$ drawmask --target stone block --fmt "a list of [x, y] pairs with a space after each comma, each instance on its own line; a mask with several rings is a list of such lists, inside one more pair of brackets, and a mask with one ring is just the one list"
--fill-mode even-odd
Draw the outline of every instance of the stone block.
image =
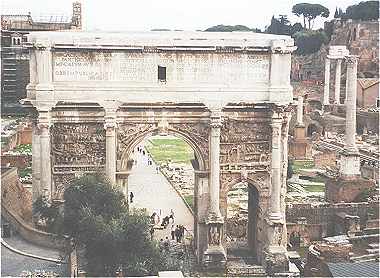
[[265, 253], [265, 260], [264, 265], [266, 269], [267, 274], [271, 275], [275, 275], [277, 273], [283, 273], [288, 271], [289, 269], [289, 259], [287, 255], [287, 252], [285, 248], [281, 246], [270, 246], [264, 251]]

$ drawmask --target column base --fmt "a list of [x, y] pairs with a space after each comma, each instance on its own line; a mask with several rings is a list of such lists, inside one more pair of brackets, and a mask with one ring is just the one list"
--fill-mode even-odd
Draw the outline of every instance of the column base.
[[226, 267], [227, 257], [224, 249], [223, 246], [219, 245], [220, 246], [209, 246], [205, 252], [203, 254], [203, 259], [202, 264], [203, 262], [203, 266], [207, 271], [220, 272], [224, 272]]
[[341, 155], [341, 159], [340, 172], [341, 177], [347, 179], [360, 177], [361, 174], [360, 169], [360, 157], [358, 152], [355, 148], [351, 150], [344, 150]]
[[287, 253], [286, 248], [285, 248], [281, 246], [268, 246], [264, 251], [264, 259], [265, 257], [264, 266], [266, 271], [268, 275], [273, 276], [277, 276], [274, 274], [278, 273], [282, 273], [290, 271], [289, 270], [289, 259]]

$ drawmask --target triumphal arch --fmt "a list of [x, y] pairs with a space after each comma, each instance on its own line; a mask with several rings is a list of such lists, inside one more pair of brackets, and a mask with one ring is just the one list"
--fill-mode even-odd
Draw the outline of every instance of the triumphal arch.
[[27, 87], [28, 96], [23, 103], [32, 107], [36, 113], [36, 122], [33, 134], [33, 198], [43, 195], [53, 201], [62, 200], [64, 190], [75, 177], [84, 173], [103, 171], [112, 183], [127, 191], [131, 152], [142, 139], [151, 134], [172, 134], [183, 138], [194, 150], [196, 160], [192, 163], [195, 170], [195, 247], [199, 262], [209, 267], [222, 266], [226, 260], [224, 220], [226, 213], [226, 200], [229, 189], [237, 183], [247, 182], [250, 187], [248, 237], [249, 245], [258, 262], [271, 273], [286, 272], [289, 264], [286, 251], [285, 203], [287, 163], [287, 139], [290, 116], [290, 104], [293, 98], [290, 83], [290, 72], [291, 54], [294, 48], [291, 37], [253, 33], [161, 32], [121, 33], [37, 32], [30, 35], [29, 46], [31, 51], [30, 68], [30, 83]]

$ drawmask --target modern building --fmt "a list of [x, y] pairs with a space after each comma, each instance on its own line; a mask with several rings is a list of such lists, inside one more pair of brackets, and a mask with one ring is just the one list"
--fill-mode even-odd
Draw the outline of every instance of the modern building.
[[23, 112], [19, 100], [26, 97], [26, 86], [29, 82], [29, 51], [23, 46], [27, 41], [27, 34], [34, 31], [55, 31], [73, 29], [81, 29], [82, 25], [81, 6], [80, 2], [73, 2], [73, 12], [71, 18], [63, 16], [51, 16], [44, 18], [33, 19], [30, 13], [25, 15], [1, 15], [1, 95], [1, 108], [3, 114], [11, 114]]

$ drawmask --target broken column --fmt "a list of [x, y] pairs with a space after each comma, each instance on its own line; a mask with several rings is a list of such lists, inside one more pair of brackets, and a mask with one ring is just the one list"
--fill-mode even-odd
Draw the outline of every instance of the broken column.
[[306, 159], [311, 157], [311, 148], [310, 139], [306, 138], [306, 128], [303, 122], [303, 96], [299, 96], [297, 103], [297, 122], [294, 128], [294, 137], [289, 140], [289, 152], [290, 156], [294, 159]]
[[326, 57], [325, 62], [325, 73], [324, 78], [325, 76], [324, 87], [323, 104], [325, 105], [329, 105], [329, 94], [330, 70], [330, 61], [329, 57]]

